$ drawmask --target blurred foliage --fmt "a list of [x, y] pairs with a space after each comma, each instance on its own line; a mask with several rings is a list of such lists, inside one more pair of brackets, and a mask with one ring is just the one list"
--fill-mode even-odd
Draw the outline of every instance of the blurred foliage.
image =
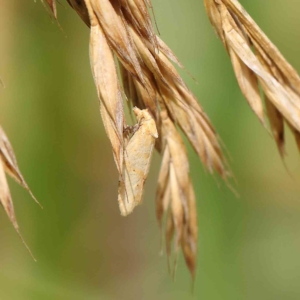
[[[7, 88], [0, 90], [1, 107], [0, 120], [14, 147], [22, 173], [45, 209], [41, 211], [23, 189], [10, 180], [18, 220], [23, 234], [38, 260], [35, 264], [26, 251], [4, 213], [0, 209], [0, 299], [8, 300], [113, 299], [205, 299], [213, 300], [252, 299], [300, 299], [300, 240], [299, 236], [300, 226], [300, 168], [298, 154], [288, 134], [287, 172], [277, 152], [275, 144], [254, 116], [240, 92], [234, 77], [228, 57], [209, 23], [201, 0], [153, 0], [157, 22], [161, 35], [197, 80], [197, 85], [183, 70], [182, 75], [198, 98], [221, 136], [232, 159], [231, 166], [237, 180], [238, 198], [222, 183], [206, 174], [193, 151], [189, 148], [192, 175], [197, 194], [199, 221], [199, 262], [193, 297], [191, 293], [191, 281], [181, 256], [175, 285], [167, 272], [166, 256], [160, 257], [159, 232], [155, 217], [154, 196], [160, 158], [156, 155], [146, 187], [144, 203], [128, 218], [121, 217], [117, 206], [117, 175], [108, 140], [105, 136], [98, 109], [98, 103], [89, 65], [88, 52], [88, 30], [63, 0], [58, 7], [59, 24], [53, 20], [39, 1], [0, 0], [0, 76]], [[300, 2], [293, 0], [279, 1], [245, 0], [241, 2], [290, 62], [300, 71], [300, 30]]]

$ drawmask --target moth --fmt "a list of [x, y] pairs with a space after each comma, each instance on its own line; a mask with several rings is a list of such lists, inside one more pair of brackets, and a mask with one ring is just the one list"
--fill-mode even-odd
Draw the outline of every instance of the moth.
[[137, 119], [137, 124], [130, 129], [132, 136], [127, 139], [126, 145], [124, 148], [124, 154], [123, 173], [119, 180], [118, 197], [118, 201], [121, 215], [126, 216], [132, 212], [136, 206], [140, 204], [142, 201], [144, 186], [146, 180], [149, 172], [150, 164], [156, 139], [158, 138], [158, 134], [155, 122], [153, 118], [147, 109], [141, 110], [139, 108], [135, 107], [133, 111]]

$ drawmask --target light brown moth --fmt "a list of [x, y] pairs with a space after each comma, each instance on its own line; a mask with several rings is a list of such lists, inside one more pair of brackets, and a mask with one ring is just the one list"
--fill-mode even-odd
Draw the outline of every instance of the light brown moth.
[[152, 156], [156, 138], [158, 138], [157, 129], [153, 118], [147, 109], [141, 110], [136, 107], [132, 109], [136, 116], [138, 123], [133, 128], [133, 135], [129, 139], [124, 151], [124, 155], [123, 172], [122, 177], [119, 182], [118, 199], [121, 215], [126, 216], [132, 212], [135, 207], [141, 203], [143, 194], [144, 185], [148, 175]]

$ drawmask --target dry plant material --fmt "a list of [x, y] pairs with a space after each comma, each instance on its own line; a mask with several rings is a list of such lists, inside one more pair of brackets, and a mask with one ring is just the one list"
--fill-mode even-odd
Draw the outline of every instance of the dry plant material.
[[47, 3], [51, 10], [51, 13], [52, 11], [54, 17], [57, 18], [57, 11], [56, 4], [56, 0], [46, 0]]
[[[215, 170], [225, 181], [230, 174], [219, 144], [219, 139], [212, 125], [195, 97], [187, 87], [172, 63], [182, 66], [169, 47], [157, 36], [153, 28], [149, 11], [151, 0], [68, 0], [69, 3], [90, 28], [90, 61], [100, 103], [100, 110], [105, 129], [112, 146], [114, 158], [119, 174], [119, 203], [122, 216], [129, 214], [142, 199], [144, 185], [149, 169], [153, 146], [162, 154], [163, 160], [157, 189], [157, 217], [161, 228], [163, 228], [163, 215], [167, 214], [166, 235], [167, 253], [169, 258], [173, 248], [176, 262], [179, 249], [182, 248], [185, 259], [193, 278], [195, 278], [197, 247], [197, 223], [195, 197], [189, 174], [188, 160], [185, 147], [178, 132], [179, 127], [186, 136], [204, 164], [212, 174]], [[125, 100], [130, 109], [134, 106], [138, 122], [135, 133], [128, 139], [128, 125], [123, 113]], [[120, 76], [118, 76], [116, 60], [119, 64]], [[174, 235], [174, 247], [170, 246]]]
[[85, 5], [84, 0], [67, 0], [69, 4], [79, 15], [84, 22], [89, 26], [90, 23], [88, 13]]
[[126, 145], [124, 151], [124, 157], [123, 173], [119, 180], [118, 199], [120, 210], [122, 215], [125, 216], [131, 213], [135, 207], [141, 203], [144, 189], [144, 184], [148, 175], [156, 138], [158, 138], [158, 135], [155, 122], [150, 114], [147, 110], [141, 110], [135, 107], [133, 110], [139, 123], [130, 130], [133, 134], [128, 140], [128, 142], [125, 141]]
[[[174, 261], [174, 266], [172, 271], [173, 275], [175, 274], [178, 252], [181, 246], [188, 267], [194, 279], [196, 268], [197, 244], [197, 231], [198, 233], [195, 196], [191, 180], [189, 174], [189, 163], [185, 147], [180, 135], [175, 126], [169, 117], [167, 111], [163, 110], [161, 113], [162, 124], [161, 125], [163, 151], [163, 158], [159, 175], [156, 199], [156, 212], [161, 231], [163, 230], [163, 216], [168, 215], [167, 220], [166, 233], [165, 233], [167, 253], [169, 262], [172, 251], [171, 243], [174, 236], [174, 252], [175, 256]], [[170, 262], [169, 264], [169, 270], [171, 270]]]
[[284, 157], [284, 120], [291, 129], [295, 137], [299, 149], [300, 151], [300, 78], [298, 74], [266, 36], [237, 0], [205, 0], [206, 9], [211, 22], [229, 54], [238, 83], [243, 94], [251, 107], [262, 123], [264, 123], [264, 115], [263, 100], [260, 93], [260, 87], [263, 92], [267, 115], [269, 119], [272, 132], [281, 156]]
[[23, 239], [20, 233], [14, 210], [12, 199], [9, 188], [6, 178], [5, 172], [10, 175], [13, 179], [29, 192], [35, 202], [39, 204], [33, 195], [23, 177], [18, 167], [16, 158], [12, 147], [4, 131], [0, 125], [0, 202], [8, 216], [15, 229], [22, 240], [25, 246], [28, 250], [32, 256], [34, 258], [30, 250]]
[[[161, 154], [162, 160], [156, 196], [156, 212], [161, 231], [165, 230], [166, 250], [169, 260], [174, 253], [174, 266], [169, 265], [174, 275], [179, 249], [181, 248], [192, 277], [195, 278], [197, 251], [197, 219], [195, 195], [189, 173], [189, 164], [185, 146], [178, 131], [178, 126], [187, 137], [204, 165], [212, 174], [215, 170], [226, 182], [230, 174], [220, 146], [217, 134], [197, 100], [185, 84], [172, 63], [182, 66], [171, 50], [156, 34], [153, 28], [149, 11], [152, 7], [151, 0], [66, 0], [90, 29], [90, 61], [100, 103], [100, 110], [105, 129], [112, 146], [114, 158], [119, 174], [119, 193], [118, 198], [121, 214], [125, 216], [132, 212], [137, 204], [141, 204], [145, 180], [147, 178], [154, 146]], [[281, 155], [284, 156], [284, 121], [291, 127], [300, 150], [300, 79], [297, 73], [289, 64], [242, 7], [237, 0], [204, 0], [208, 15], [213, 26], [229, 54], [240, 89], [260, 121], [265, 124], [264, 100], [273, 135]], [[137, 124], [130, 128], [124, 116], [124, 100], [137, 117]], [[56, 7], [55, 0], [46, 0], [52, 11], [56, 17]], [[14, 213], [7, 212], [14, 224]], [[116, 61], [118, 61], [120, 73], [118, 77]], [[164, 215], [167, 222], [164, 226]], [[262, 100], [261, 89], [264, 97]]]

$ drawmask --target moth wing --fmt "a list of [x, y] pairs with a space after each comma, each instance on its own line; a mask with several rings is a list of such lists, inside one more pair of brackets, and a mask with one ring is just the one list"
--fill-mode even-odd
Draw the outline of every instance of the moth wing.
[[124, 155], [123, 178], [121, 178], [119, 186], [119, 193], [118, 200], [121, 212], [121, 214], [125, 216], [131, 213], [136, 206], [141, 203], [143, 194], [144, 184], [148, 175], [155, 142], [155, 133], [151, 132], [146, 124], [143, 124], [137, 131], [130, 140], [125, 150]]

